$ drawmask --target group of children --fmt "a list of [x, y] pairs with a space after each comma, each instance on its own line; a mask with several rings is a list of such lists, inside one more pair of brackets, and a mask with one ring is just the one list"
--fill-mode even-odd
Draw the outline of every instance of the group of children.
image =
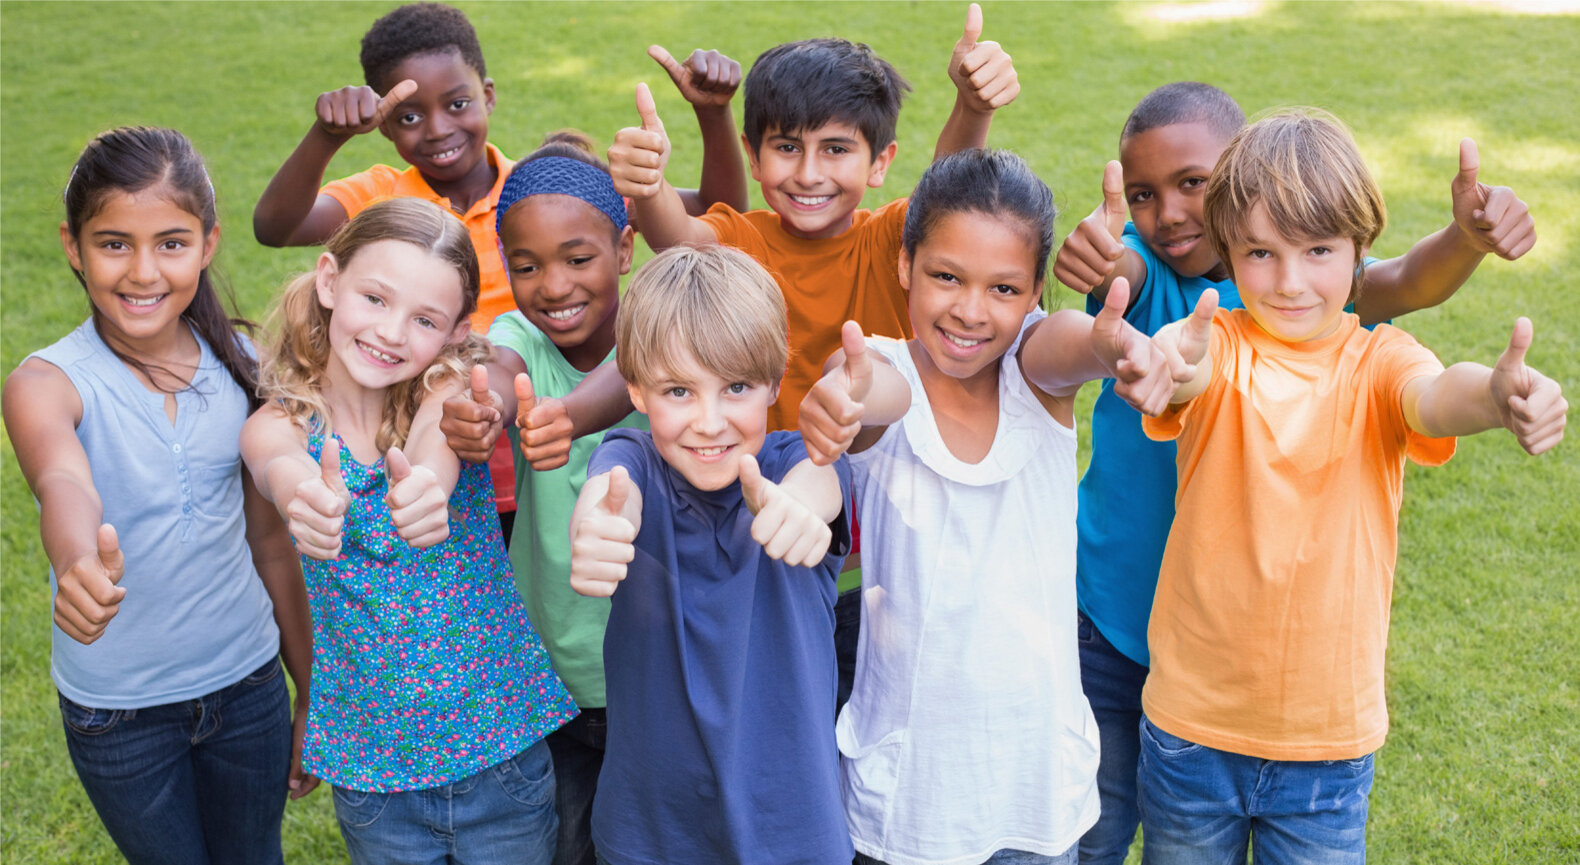
[[[117, 128], [90, 141], [67, 180], [61, 242], [92, 307], [88, 322], [22, 364], [5, 385], [4, 418], [39, 507], [56, 600], [52, 666], [73, 764], [110, 835], [130, 862], [280, 862], [283, 804], [325, 779], [353, 862], [1048, 864], [1122, 861], [1142, 823], [1147, 861], [1363, 861], [1372, 757], [1388, 729], [1382, 680], [1404, 461], [1446, 462], [1458, 436], [1503, 426], [1533, 455], [1561, 441], [1567, 406], [1558, 385], [1524, 364], [1532, 325], [1520, 318], [1497, 365], [1443, 364], [1387, 319], [1449, 298], [1489, 253], [1514, 260], [1535, 243], [1533, 219], [1510, 189], [1480, 184], [1474, 143], [1463, 143], [1449, 225], [1388, 262], [1367, 257], [1386, 219], [1382, 199], [1346, 129], [1320, 111], [1281, 112], [1249, 125], [1233, 99], [1207, 84], [1169, 84], [1146, 96], [1127, 120], [1097, 208], [1054, 253], [1053, 194], [1017, 155], [983, 149], [993, 114], [1020, 92], [1013, 64], [971, 7], [948, 69], [958, 94], [931, 164], [906, 200], [860, 209], [891, 166], [904, 79], [866, 46], [831, 38], [781, 44], [759, 56], [744, 79], [744, 165], [730, 108], [741, 67], [717, 52], [651, 53], [696, 111], [706, 154], [698, 190], [676, 191], [665, 175], [671, 143], [645, 84], [603, 163], [583, 135], [560, 132], [516, 164], [486, 139], [495, 90], [466, 17], [446, 6], [414, 3], [382, 17], [362, 40], [366, 85], [322, 94], [314, 125], [257, 203], [254, 231], [265, 244], [324, 244], [315, 268], [286, 285], [256, 345], [224, 308], [207, 270], [219, 240], [213, 189], [192, 145], [172, 130]], [[351, 136], [379, 129], [408, 163], [321, 185], [330, 156]], [[1099, 379], [1091, 464], [1077, 490], [1075, 393]], [[1041, 311], [1050, 255], [1057, 280], [1088, 295], [1088, 310]], [[621, 297], [638, 230], [655, 253]], [[860, 544], [860, 589], [839, 595], [841, 565]], [[747, 170], [770, 207], [745, 211]]]

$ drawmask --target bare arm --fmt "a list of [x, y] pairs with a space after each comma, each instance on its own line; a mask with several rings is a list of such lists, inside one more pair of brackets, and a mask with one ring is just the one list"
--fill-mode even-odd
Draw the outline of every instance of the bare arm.
[[[1059, 248], [1053, 263], [1053, 275], [1067, 287], [1082, 293], [1090, 293], [1102, 302], [1114, 281], [1124, 278], [1131, 287], [1144, 285], [1147, 275], [1145, 263], [1136, 252], [1123, 244], [1122, 237], [1128, 210], [1124, 189], [1122, 166], [1117, 160], [1106, 163], [1102, 184], [1103, 202], [1071, 231]], [[1132, 306], [1138, 292], [1131, 291]]]
[[698, 189], [679, 191], [688, 215], [701, 215], [714, 203], [724, 202], [738, 211], [746, 211], [748, 204], [748, 181], [731, 107], [731, 101], [741, 81], [741, 71], [739, 63], [715, 50], [695, 50], [684, 63], [677, 61], [660, 45], [649, 46], [648, 54], [665, 69], [681, 95], [693, 106], [701, 135], [703, 156], [702, 173]]
[[651, 249], [658, 251], [683, 243], [707, 243], [716, 241], [716, 235], [708, 224], [690, 215], [679, 193], [664, 176], [670, 152], [670, 143], [646, 84], [637, 84], [636, 105], [642, 122], [640, 127], [628, 127], [619, 131], [608, 153], [610, 171], [617, 192], [631, 200], [636, 222]]
[[754, 516], [751, 532], [754, 540], [762, 545], [766, 554], [793, 566], [813, 567], [825, 557], [832, 539], [831, 523], [843, 508], [843, 496], [835, 469], [830, 465], [819, 465], [806, 459], [793, 466], [777, 484], [764, 477], [754, 455], [743, 455], [739, 462], [741, 491], [747, 507]]
[[408, 80], [395, 85], [382, 99], [369, 87], [348, 87], [320, 94], [315, 107], [316, 120], [302, 141], [277, 171], [256, 205], [253, 218], [255, 238], [265, 246], [300, 246], [321, 243], [349, 218], [343, 206], [330, 196], [319, 194], [324, 174], [335, 153], [354, 136], [377, 129], [397, 104], [414, 94], [418, 85]]
[[938, 138], [934, 160], [961, 150], [986, 146], [994, 111], [1013, 101], [1021, 90], [1011, 58], [997, 42], [979, 42], [983, 26], [980, 6], [973, 2], [969, 7], [963, 34], [954, 47], [948, 73], [957, 89], [957, 100]]
[[905, 378], [881, 356], [868, 351], [859, 324], [847, 320], [841, 331], [842, 346], [826, 362], [824, 376], [810, 389], [800, 405], [798, 425], [812, 463], [818, 465], [829, 465], [847, 450], [861, 452], [881, 438], [884, 428], [902, 418], [909, 409], [912, 395]]
[[1456, 363], [1437, 375], [1418, 377], [1405, 386], [1401, 405], [1409, 428], [1425, 436], [1438, 437], [1469, 435], [1500, 427], [1509, 429], [1528, 452], [1536, 456], [1561, 442], [1567, 417], [1567, 403], [1558, 384], [1525, 364], [1525, 355], [1532, 339], [1532, 326], [1527, 318], [1517, 320], [1509, 345], [1492, 368], [1469, 362]]

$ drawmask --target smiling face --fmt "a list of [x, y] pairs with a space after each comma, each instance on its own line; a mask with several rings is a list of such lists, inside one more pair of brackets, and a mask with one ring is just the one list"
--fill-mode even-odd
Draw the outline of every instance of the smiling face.
[[1119, 148], [1125, 183], [1124, 191], [1136, 231], [1151, 250], [1181, 276], [1223, 279], [1224, 269], [1207, 238], [1203, 216], [1203, 198], [1208, 178], [1230, 139], [1204, 121], [1156, 127], [1124, 139]]
[[737, 481], [739, 458], [745, 454], [757, 455], [767, 434], [767, 408], [777, 399], [778, 384], [731, 381], [701, 367], [690, 352], [681, 347], [674, 354], [676, 370], [654, 369], [648, 383], [627, 385], [634, 406], [649, 419], [653, 442], [661, 457], [697, 489], [707, 491], [723, 489]]
[[997, 377], [997, 363], [1018, 335], [1024, 318], [1038, 303], [1042, 287], [1035, 277], [1039, 245], [1026, 225], [997, 216], [970, 211], [950, 213], [938, 219], [917, 245], [913, 256], [902, 251], [899, 261], [899, 278], [908, 295], [909, 315], [916, 337], [937, 370], [954, 378], [968, 380], [983, 376]]
[[179, 317], [193, 300], [203, 269], [207, 267], [218, 245], [218, 226], [205, 233], [200, 218], [174, 203], [168, 188], [159, 185], [133, 193], [114, 191], [105, 196], [97, 213], [82, 223], [80, 233], [73, 237], [64, 221], [59, 230], [70, 265], [81, 273], [106, 338], [129, 349], [159, 352], [158, 346], [178, 333]]
[[1243, 306], [1262, 329], [1279, 340], [1293, 343], [1326, 337], [1336, 332], [1351, 292], [1358, 255], [1353, 239], [1338, 237], [1307, 239], [1289, 239], [1278, 233], [1263, 204], [1255, 204], [1246, 220], [1246, 239], [1229, 245], [1229, 260]]
[[343, 268], [329, 252], [320, 256], [316, 273], [316, 292], [320, 303], [330, 311], [328, 381], [345, 386], [348, 381], [368, 390], [379, 390], [423, 374], [446, 345], [465, 336], [469, 322], [460, 314], [463, 306], [462, 279], [453, 266], [416, 245], [396, 240], [381, 240], [362, 247]]
[[866, 188], [880, 186], [897, 149], [892, 142], [874, 157], [869, 144], [856, 125], [832, 120], [816, 129], [785, 133], [776, 128], [766, 129], [759, 149], [747, 148], [752, 175], [760, 184], [767, 205], [779, 215], [786, 233], [809, 240], [835, 237], [849, 229]]
[[542, 194], [526, 197], [510, 208], [502, 220], [500, 238], [516, 305], [529, 320], [549, 337], [573, 366], [585, 372], [602, 362], [615, 345], [614, 323], [621, 275], [630, 271], [633, 248], [633, 230], [628, 226], [616, 236], [609, 218], [584, 201], [568, 195]]
[[417, 92], [394, 108], [380, 129], [405, 161], [417, 168], [438, 193], [449, 194], [443, 187], [474, 186], [485, 194], [492, 184], [492, 173], [487, 161], [486, 145], [490, 115], [496, 103], [492, 79], [484, 79], [453, 50], [411, 56], [392, 69], [385, 83], [386, 88], [408, 78], [419, 84]]

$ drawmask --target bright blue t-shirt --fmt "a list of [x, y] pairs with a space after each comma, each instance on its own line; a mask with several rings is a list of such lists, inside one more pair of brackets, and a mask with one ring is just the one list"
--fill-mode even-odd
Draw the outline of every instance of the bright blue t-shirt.
[[[1115, 379], [1104, 379], [1091, 418], [1092, 457], [1078, 490], [1077, 600], [1080, 608], [1115, 649], [1140, 664], [1148, 666], [1147, 629], [1161, 561], [1173, 517], [1177, 478], [1175, 442], [1153, 442], [1141, 432], [1141, 414], [1114, 393]], [[1130, 223], [1125, 224], [1122, 242], [1142, 258], [1148, 276], [1138, 288], [1125, 320], [1150, 337], [1167, 324], [1189, 315], [1206, 288], [1217, 288], [1221, 310], [1241, 307], [1234, 282], [1182, 277], [1151, 251]], [[1103, 304], [1089, 295], [1087, 310], [1095, 316]]]
[[[852, 860], [853, 854], [840, 798], [834, 724], [837, 681], [833, 642], [835, 582], [850, 541], [846, 513], [837, 517], [829, 553], [816, 568], [791, 567], [770, 558], [750, 534], [752, 520], [737, 483], [718, 491], [699, 491], [661, 459], [646, 431], [612, 429], [589, 461], [589, 477], [624, 465], [643, 496], [643, 511], [634, 560], [614, 596], [604, 641], [609, 738], [592, 813], [592, 833], [600, 857], [615, 865], [722, 862], [744, 865], [821, 865]], [[777, 482], [807, 455], [800, 433], [772, 432], [757, 455], [764, 477]], [[849, 501], [849, 465], [843, 458], [835, 464], [844, 500]]]

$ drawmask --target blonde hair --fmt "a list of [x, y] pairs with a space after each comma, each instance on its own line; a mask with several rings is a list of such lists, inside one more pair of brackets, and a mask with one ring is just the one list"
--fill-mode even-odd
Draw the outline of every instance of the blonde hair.
[[[315, 270], [290, 280], [265, 324], [269, 337], [260, 367], [260, 394], [266, 402], [276, 402], [303, 430], [329, 435], [333, 427], [321, 391], [330, 352], [328, 330], [331, 314], [318, 300]], [[454, 268], [460, 278], [463, 302], [458, 321], [465, 321], [476, 308], [480, 282], [476, 256], [467, 230], [460, 221], [433, 204], [419, 199], [397, 198], [373, 204], [341, 227], [324, 245], [342, 270], [368, 245], [390, 239], [418, 246]], [[428, 369], [387, 389], [385, 409], [375, 443], [381, 451], [404, 445], [412, 419], [423, 398], [451, 376], [464, 379], [473, 364], [485, 362], [492, 352], [487, 340], [469, 332], [462, 339], [446, 346]]]
[[757, 261], [735, 249], [717, 245], [672, 247], [647, 262], [632, 280], [616, 314], [617, 367], [626, 381], [639, 385], [657, 384], [657, 371], [673, 372], [680, 368], [681, 354], [687, 351], [703, 369], [728, 380], [770, 385], [778, 383], [785, 371], [789, 352], [785, 302], [777, 283]]
[[1358, 296], [1364, 278], [1360, 260], [1386, 225], [1385, 202], [1348, 129], [1333, 114], [1312, 107], [1278, 111], [1240, 130], [1228, 143], [1209, 179], [1204, 196], [1204, 216], [1209, 239], [1221, 261], [1233, 271], [1229, 248], [1247, 241], [1249, 214], [1255, 205], [1261, 203], [1276, 230], [1287, 239], [1342, 237], [1354, 241], [1358, 262], [1349, 300]]

